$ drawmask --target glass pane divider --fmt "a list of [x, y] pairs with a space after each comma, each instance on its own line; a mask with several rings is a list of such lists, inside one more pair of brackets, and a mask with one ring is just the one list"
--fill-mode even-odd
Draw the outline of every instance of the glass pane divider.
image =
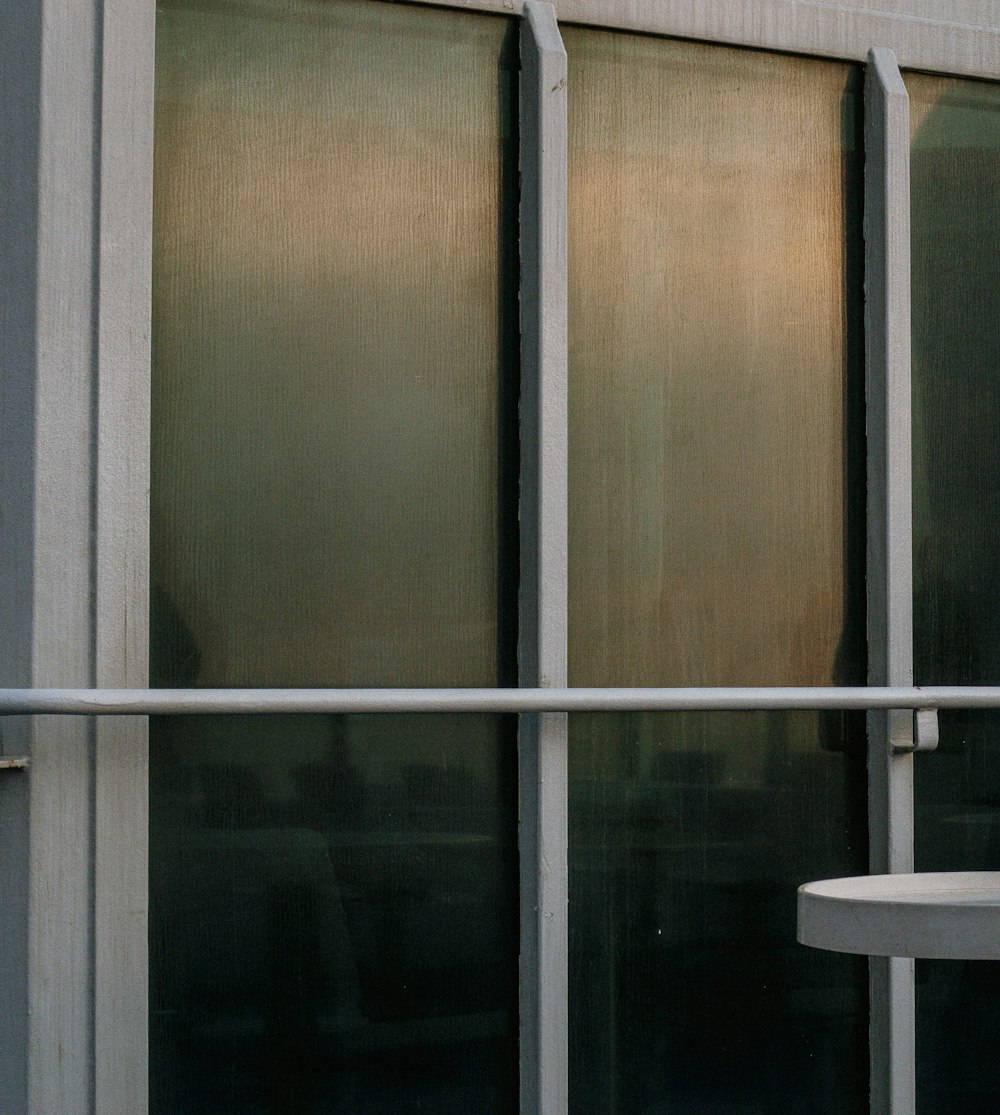
[[[521, 377], [521, 525], [519, 685], [562, 688], [567, 681], [568, 547], [567, 494], [568, 386], [567, 275], [567, 60], [552, 4], [527, 0], [521, 25], [520, 121]], [[520, 990], [520, 1109], [523, 1115], [563, 1115], [568, 1109], [568, 832], [567, 715], [551, 711], [519, 718]]]
[[[92, 498], [94, 571], [93, 674], [96, 685], [148, 685], [148, 639], [150, 420], [150, 375], [155, 5], [107, 14], [100, 24], [100, 132], [97, 357], [94, 364], [95, 484]], [[93, 728], [93, 944], [92, 1099], [94, 1115], [147, 1115], [149, 1108], [148, 854], [149, 806], [148, 723], [140, 718], [97, 722]]]
[[[874, 47], [869, 54], [865, 88], [865, 312], [868, 457], [868, 584], [869, 684], [908, 687], [913, 680], [910, 327], [909, 124], [909, 97], [892, 50]], [[913, 871], [913, 755], [895, 748], [913, 748], [913, 717], [902, 711], [868, 712], [870, 869], [875, 874]], [[895, 1115], [912, 1115], [915, 1107], [914, 1008], [914, 961], [906, 958], [874, 958], [870, 961], [871, 1031], [871, 1110]]]

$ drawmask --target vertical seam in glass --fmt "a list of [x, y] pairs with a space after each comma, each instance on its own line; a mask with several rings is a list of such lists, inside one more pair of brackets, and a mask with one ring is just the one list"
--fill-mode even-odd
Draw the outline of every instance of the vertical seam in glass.
[[[521, 413], [521, 552], [519, 685], [533, 687], [563, 687], [567, 676], [567, 63], [552, 4], [527, 0], [521, 27], [520, 91]], [[564, 1115], [568, 1106], [568, 1001], [567, 715], [563, 713], [523, 714], [519, 721], [519, 825], [521, 929], [520, 970], [520, 1109], [523, 1115]]]
[[[868, 482], [868, 599], [869, 685], [910, 686], [913, 676], [911, 515], [909, 135], [908, 95], [892, 50], [874, 47], [869, 54], [865, 88], [865, 309]], [[895, 753], [894, 746], [912, 746], [913, 716], [906, 710], [868, 713], [870, 866], [873, 873], [906, 872], [913, 869], [913, 755]], [[871, 959], [871, 1110], [892, 1115], [912, 1115], [915, 1108], [914, 1061], [914, 964], [909, 958], [875, 958]]]

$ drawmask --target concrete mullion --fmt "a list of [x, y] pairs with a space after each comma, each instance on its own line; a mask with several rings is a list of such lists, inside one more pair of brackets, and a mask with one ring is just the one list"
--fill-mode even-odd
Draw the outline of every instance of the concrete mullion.
[[[520, 199], [522, 378], [521, 427], [521, 564], [519, 684], [530, 687], [564, 687], [567, 676], [567, 64], [552, 5], [527, 0], [521, 26], [520, 137], [521, 195]], [[520, 1041], [521, 1115], [564, 1115], [568, 1105], [568, 1002], [567, 715], [561, 711], [522, 715], [519, 722], [520, 846], [521, 874]]]
[[[865, 252], [868, 467], [868, 577], [869, 684], [875, 686], [913, 686], [910, 346], [909, 111], [907, 92], [892, 51], [880, 48], [870, 51], [865, 86]], [[912, 746], [913, 715], [904, 709], [868, 713], [870, 870], [874, 873], [910, 872], [913, 868], [913, 756], [893, 749]], [[871, 1110], [889, 1115], [912, 1115], [915, 1109], [914, 1016], [914, 961], [904, 958], [871, 959]]]

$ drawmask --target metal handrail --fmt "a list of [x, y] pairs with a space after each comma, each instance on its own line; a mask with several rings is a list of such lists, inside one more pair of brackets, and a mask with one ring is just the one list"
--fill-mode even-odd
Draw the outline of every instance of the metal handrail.
[[1000, 687], [930, 686], [924, 687], [534, 688], [314, 689], [0, 689], [0, 715], [143, 715], [462, 712], [525, 713], [658, 711], [705, 711], [1000, 708]]

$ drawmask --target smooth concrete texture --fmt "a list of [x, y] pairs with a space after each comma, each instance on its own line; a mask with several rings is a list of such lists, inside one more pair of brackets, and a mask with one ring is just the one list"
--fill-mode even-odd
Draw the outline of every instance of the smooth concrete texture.
[[878, 875], [810, 882], [798, 890], [798, 941], [813, 947], [849, 953], [934, 959], [1000, 959], [1000, 872], [949, 872]]

